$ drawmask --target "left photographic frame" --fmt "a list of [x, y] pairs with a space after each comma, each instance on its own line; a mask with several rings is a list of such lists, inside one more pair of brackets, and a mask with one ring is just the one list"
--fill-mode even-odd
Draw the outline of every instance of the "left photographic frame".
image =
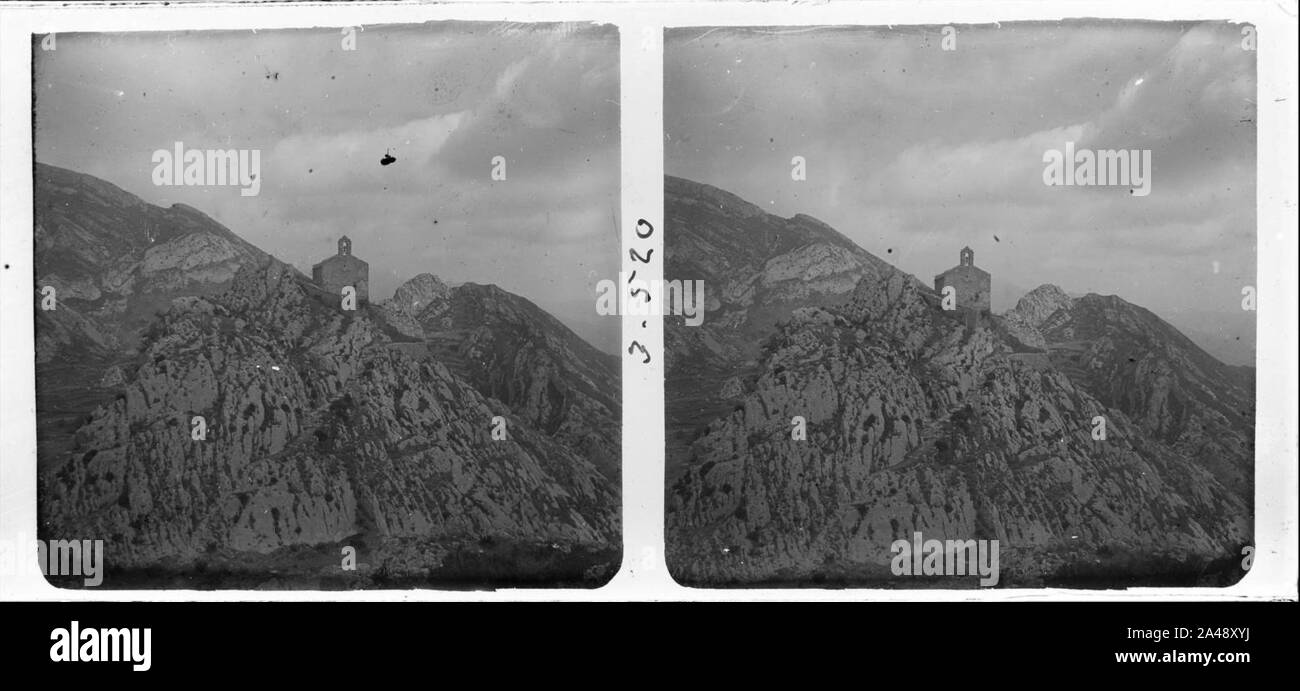
[[599, 587], [621, 564], [621, 442], [620, 321], [597, 313], [593, 299], [599, 280], [619, 267], [619, 31], [609, 24], [433, 22], [420, 24], [282, 30], [48, 34], [32, 36], [38, 552], [47, 581], [64, 588], [289, 589]]

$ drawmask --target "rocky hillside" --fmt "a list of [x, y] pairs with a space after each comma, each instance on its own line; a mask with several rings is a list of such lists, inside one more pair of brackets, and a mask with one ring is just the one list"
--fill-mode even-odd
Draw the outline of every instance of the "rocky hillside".
[[[1118, 586], [1133, 583], [1203, 583], [1236, 580], [1241, 546], [1251, 541], [1250, 451], [1234, 444], [1253, 433], [1249, 404], [1232, 416], [1190, 415], [1178, 403], [1208, 392], [1235, 404], [1243, 392], [1210, 359], [1149, 312], [1114, 298], [1069, 298], [1055, 288], [1036, 289], [1009, 316], [969, 329], [915, 279], [892, 269], [862, 276], [845, 302], [798, 308], [764, 337], [752, 373], [728, 388], [724, 410], [701, 421], [704, 427], [679, 454], [668, 491], [668, 566], [678, 580], [697, 585], [863, 583], [925, 588], [926, 579], [900, 579], [890, 574], [890, 543], [919, 531], [928, 539], [999, 539], [1003, 585]], [[1054, 350], [1067, 336], [1084, 358], [1068, 366]], [[741, 243], [752, 216], [736, 216], [730, 226]], [[807, 421], [807, 441], [791, 439], [793, 417]], [[670, 245], [695, 233], [681, 226], [668, 228]], [[1092, 436], [1098, 415], [1106, 420], [1106, 439]], [[1189, 431], [1203, 421], [1231, 434]], [[1181, 363], [1197, 368], [1176, 376], [1169, 372]], [[1127, 376], [1129, 388], [1108, 388]]]
[[[295, 269], [268, 257], [253, 256], [217, 286], [216, 262], [186, 263], [165, 284], [146, 257], [137, 268], [136, 289], [148, 284], [152, 295], [173, 295], [135, 339], [136, 348], [105, 339], [105, 352], [115, 362], [97, 386], [110, 394], [95, 406], [56, 391], [43, 397], [76, 414], [75, 425], [41, 448], [38, 506], [42, 537], [104, 538], [111, 586], [355, 587], [428, 584], [456, 586], [598, 584], [617, 570], [620, 532], [617, 482], [589, 459], [591, 446], [617, 449], [618, 430], [601, 427], [606, 418], [583, 418], [585, 404], [541, 397], [522, 371], [548, 362], [542, 381], [585, 370], [594, 380], [565, 385], [598, 388], [617, 399], [617, 381], [596, 380], [610, 372], [567, 362], [580, 348], [550, 353], [544, 339], [559, 323], [523, 299], [489, 285], [447, 289], [450, 295], [491, 293], [499, 312], [467, 310], [453, 326], [494, 347], [460, 351], [465, 358], [493, 356], [495, 364], [515, 362], [521, 370], [502, 389], [519, 397], [498, 399], [490, 381], [473, 381], [458, 361], [394, 327], [394, 303], [348, 312]], [[106, 182], [84, 194], [64, 190], [59, 227], [113, 236], [111, 222], [129, 212], [146, 219], [160, 212], [127, 195], [105, 200], [107, 210], [85, 219], [75, 209], [96, 209]], [[398, 291], [393, 303], [430, 297], [447, 288], [431, 277], [420, 277]], [[55, 244], [38, 257], [38, 275], [72, 276], [73, 272], [42, 263], [42, 257], [76, 256]], [[341, 548], [356, 547], [359, 569], [341, 569]], [[83, 282], [103, 288], [105, 277], [87, 263]], [[48, 368], [65, 354], [38, 365], [38, 390], [46, 389]], [[109, 331], [118, 321], [106, 312], [99, 325]], [[194, 439], [195, 418], [202, 418], [205, 433]], [[500, 313], [512, 314], [514, 322], [495, 321]], [[600, 437], [585, 447], [583, 433]], [[186, 280], [191, 268], [205, 280]], [[503, 422], [505, 439], [493, 438]], [[38, 335], [51, 323], [38, 320]]]
[[1073, 299], [1057, 286], [1049, 284], [1045, 284], [1029, 292], [1019, 299], [1015, 307], [1001, 316], [1004, 328], [1012, 335], [1026, 345], [1039, 349], [1046, 348], [1046, 341], [1041, 331], [1042, 324], [1060, 309], [1067, 308], [1073, 304]]
[[[798, 309], [811, 306], [828, 306], [842, 303], [862, 278], [892, 275], [896, 270], [825, 224], [807, 215], [779, 218], [727, 192], [707, 185], [669, 176], [665, 178], [665, 221], [669, 239], [665, 246], [665, 277], [685, 281], [704, 281], [706, 317], [698, 327], [684, 327], [682, 317], [665, 317], [668, 445], [681, 453], [709, 420], [723, 411], [732, 393], [754, 376], [761, 340]], [[669, 454], [670, 474], [676, 472], [675, 454]]]
[[707, 287], [706, 318], [699, 332], [710, 334], [681, 345], [704, 349], [708, 354], [729, 359], [752, 358], [757, 354], [757, 346], [748, 336], [770, 332], [775, 322], [785, 318], [797, 308], [840, 302], [864, 276], [878, 276], [894, 272], [894, 268], [854, 244], [851, 240], [816, 219], [802, 214], [786, 219], [766, 213], [759, 207], [714, 187], [669, 176], [665, 178], [665, 224], [674, 229], [673, 241], [666, 247], [666, 276], [686, 280], [703, 279]]
[[621, 442], [619, 432], [621, 421], [620, 371], [617, 357], [597, 350], [555, 318], [526, 299], [491, 285], [465, 284], [451, 288], [431, 274], [421, 274], [397, 289], [394, 298], [378, 305], [386, 321], [403, 336], [428, 345], [425, 355], [443, 363], [483, 394], [504, 402], [534, 428], [574, 448], [616, 482], [620, 475]]
[[172, 298], [187, 295], [210, 295], [224, 290], [241, 267], [266, 262], [267, 255], [196, 209], [178, 203], [167, 209], [151, 205], [105, 181], [66, 169], [38, 163], [35, 167], [35, 262], [37, 287], [55, 287], [60, 309], [37, 315], [51, 324], [37, 340], [37, 361], [46, 363], [59, 357], [64, 348], [74, 348], [73, 352], [101, 354], [107, 351], [133, 350], [142, 331]]
[[1174, 447], [1181, 454], [1206, 468], [1249, 501], [1254, 457], [1254, 369], [1228, 366], [1216, 359], [1158, 316], [1117, 296], [1086, 295], [1075, 300], [1058, 287], [1048, 284], [1029, 292], [1003, 319], [1002, 325], [1018, 339], [1048, 353], [1053, 365], [1109, 407], [1121, 410], [1140, 424], [1144, 432]]
[[1159, 317], [1116, 296], [1089, 294], [1052, 313], [1040, 326], [1054, 365], [1110, 408], [1121, 410], [1140, 425], [1143, 432], [1211, 471], [1221, 482], [1237, 491], [1247, 502], [1253, 497], [1252, 484], [1254, 461], [1254, 368], [1230, 367], [1215, 359]]
[[37, 406], [42, 422], [37, 431], [44, 459], [66, 451], [66, 442], [88, 411], [112, 398], [112, 386], [121, 380], [120, 366], [137, 356], [141, 334], [175, 297], [217, 294], [227, 288], [239, 268], [264, 264], [270, 257], [202, 213], [179, 203], [167, 209], [151, 205], [104, 180], [38, 162], [34, 169], [34, 260], [37, 300], [48, 286], [55, 290], [57, 309], [36, 311]]

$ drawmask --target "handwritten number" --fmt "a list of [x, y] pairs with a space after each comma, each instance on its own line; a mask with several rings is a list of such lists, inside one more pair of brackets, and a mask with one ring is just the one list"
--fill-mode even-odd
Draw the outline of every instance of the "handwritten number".
[[631, 355], [634, 349], [641, 351], [645, 358], [642, 364], [648, 364], [651, 360], [648, 350], [642, 345], [635, 341], [634, 340], [628, 349], [628, 354]]
[[[638, 219], [635, 231], [637, 238], [643, 240], [649, 238], [654, 232], [653, 224], [644, 219]], [[649, 364], [652, 359], [647, 347], [634, 340], [628, 348], [627, 354], [631, 355], [638, 350], [644, 357], [642, 364]], [[636, 249], [628, 249], [631, 260], [649, 264], [653, 253], [653, 249], [648, 249], [643, 257]], [[651, 302], [651, 295], [648, 290], [639, 287], [631, 289], [630, 293], [634, 298], [644, 293], [646, 303]], [[637, 272], [633, 271], [629, 283], [635, 278]]]

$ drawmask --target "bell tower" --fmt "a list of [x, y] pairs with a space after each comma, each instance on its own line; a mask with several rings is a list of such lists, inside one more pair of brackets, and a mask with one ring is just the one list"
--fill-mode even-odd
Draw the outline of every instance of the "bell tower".
[[974, 251], [967, 245], [959, 251], [959, 264], [935, 276], [934, 283], [934, 291], [941, 295], [946, 295], [945, 291], [950, 291], [955, 298], [955, 308], [978, 316], [990, 312], [991, 274], [974, 265]]
[[313, 282], [337, 299], [342, 289], [348, 287], [354, 288], [360, 304], [368, 301], [368, 289], [369, 267], [368, 263], [352, 255], [352, 241], [346, 235], [337, 239], [337, 253], [314, 265], [312, 269]]

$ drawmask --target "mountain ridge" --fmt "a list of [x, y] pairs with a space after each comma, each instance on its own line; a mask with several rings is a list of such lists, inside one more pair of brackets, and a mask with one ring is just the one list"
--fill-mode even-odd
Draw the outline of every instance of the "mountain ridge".
[[[998, 539], [1002, 545], [1004, 583], [1011, 585], [1222, 584], [1239, 577], [1240, 548], [1250, 541], [1253, 470], [1253, 396], [1247, 383], [1151, 312], [1117, 298], [1089, 295], [1073, 298], [1051, 285], [1030, 291], [1012, 311], [990, 317], [972, 329], [916, 278], [895, 269], [862, 272], [847, 295], [830, 293], [742, 336], [755, 341], [758, 354], [750, 364], [717, 347], [715, 360], [704, 360], [696, 341], [725, 339], [739, 321], [708, 320], [693, 334], [680, 318], [666, 321], [669, 425], [668, 529], [669, 568], [681, 583], [706, 586], [837, 583], [927, 588], [924, 581], [902, 582], [889, 573], [891, 541], [920, 532], [934, 539]], [[668, 256], [699, 243], [696, 236], [729, 235], [710, 242], [741, 244], [754, 226], [787, 223], [784, 218], [696, 213], [716, 196], [703, 186], [695, 202], [668, 197]], [[734, 267], [697, 261], [684, 272], [670, 260], [668, 278], [744, 281], [753, 277], [726, 275]], [[708, 368], [719, 368], [726, 382], [704, 395], [686, 388]], [[674, 408], [705, 416], [675, 427]], [[792, 439], [791, 422], [806, 420], [807, 440]], [[691, 195], [689, 184], [677, 181], [676, 197]], [[1206, 395], [1217, 396], [1218, 408], [1199, 404]], [[1096, 437], [1098, 418], [1106, 424], [1104, 440]]]
[[[92, 536], [105, 539], [111, 586], [172, 583], [210, 587], [362, 587], [416, 585], [483, 587], [490, 584], [596, 585], [614, 574], [620, 553], [617, 469], [619, 406], [617, 372], [606, 359], [571, 363], [591, 345], [530, 301], [493, 286], [447, 286], [431, 275], [414, 277], [394, 297], [441, 296], [454, 308], [454, 342], [440, 347], [421, 325], [412, 333], [406, 308], [389, 300], [349, 312], [301, 271], [255, 249], [206, 260], [184, 250], [213, 246], [241, 248], [232, 232], [189, 208], [155, 208], [102, 181], [70, 171], [38, 168], [38, 231], [47, 245], [37, 256], [37, 275], [100, 290], [60, 299], [57, 311], [36, 314], [38, 339], [53, 332], [55, 315], [91, 314], [74, 325], [115, 329], [126, 335], [78, 362], [83, 374], [75, 394], [55, 385], [74, 351], [64, 342], [38, 363], [38, 419], [42, 428], [38, 501], [42, 536]], [[148, 293], [152, 318], [124, 329], [110, 300], [134, 300], [141, 285]], [[489, 352], [492, 367], [512, 364], [511, 378], [497, 387], [464, 364]], [[116, 293], [104, 265], [76, 259], [107, 255], [136, 278]], [[340, 570], [339, 549], [353, 546], [362, 565], [355, 571]], [[159, 279], [148, 254], [161, 247], [166, 275]], [[174, 220], [172, 227], [133, 224], [158, 218]], [[69, 250], [62, 245], [75, 236], [90, 241]], [[588, 377], [579, 383], [564, 378], [576, 371]], [[232, 271], [202, 273], [213, 265]]]

